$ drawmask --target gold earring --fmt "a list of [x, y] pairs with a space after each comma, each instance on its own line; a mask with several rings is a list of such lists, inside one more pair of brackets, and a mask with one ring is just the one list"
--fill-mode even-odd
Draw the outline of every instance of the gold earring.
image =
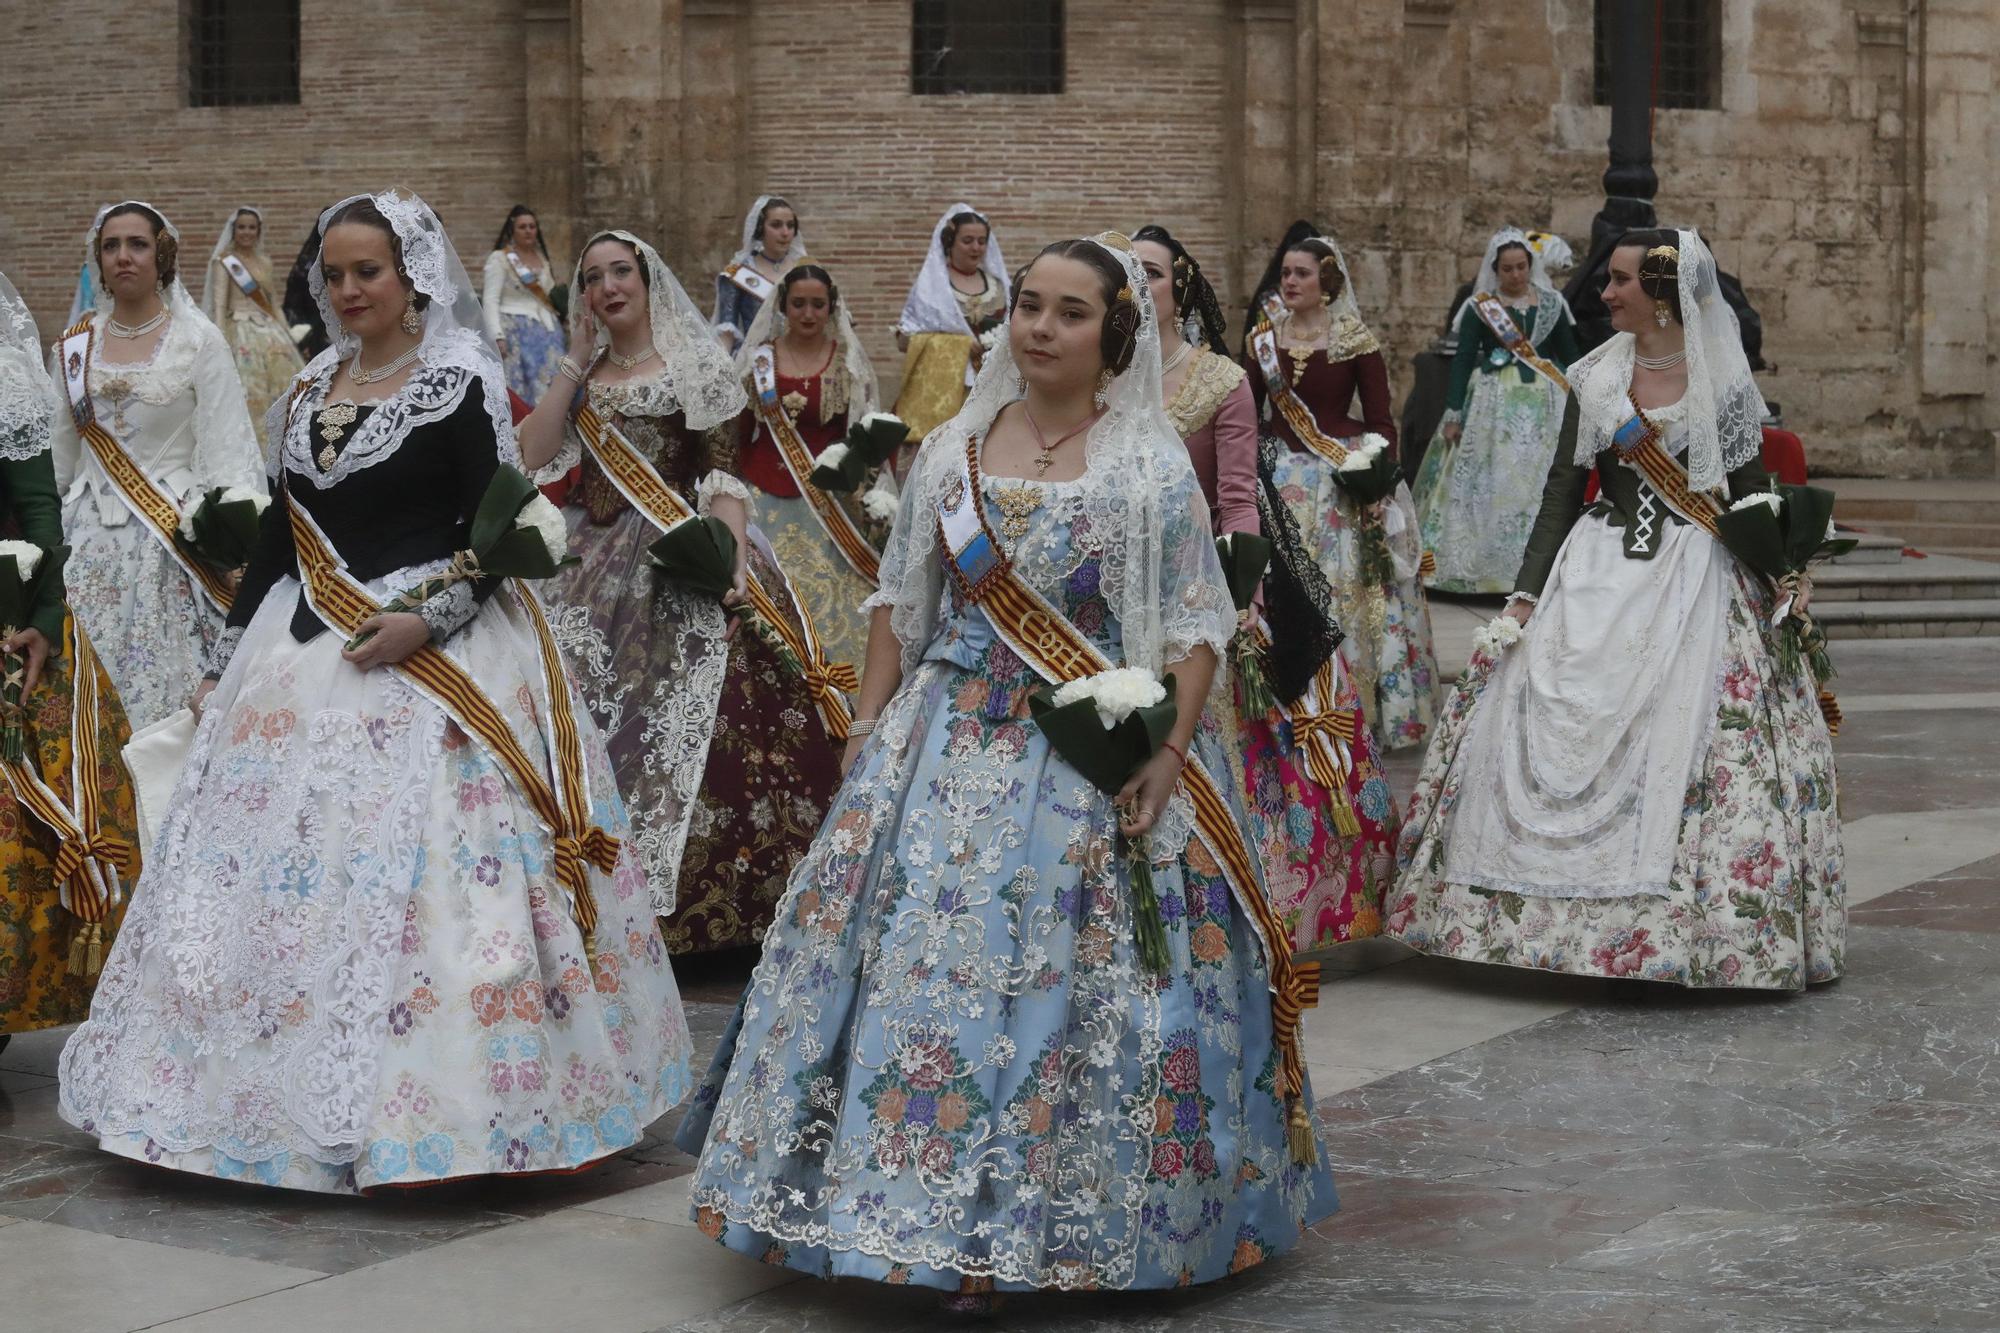
[[1671, 316], [1669, 303], [1663, 299], [1656, 299], [1654, 315], [1658, 327], [1664, 328], [1669, 325]]
[[1095, 405], [1100, 409], [1107, 407], [1109, 389], [1115, 377], [1114, 371], [1107, 367], [1101, 371], [1094, 397]]
[[400, 321], [401, 327], [406, 333], [415, 334], [421, 332], [423, 325], [423, 317], [416, 305], [413, 294], [409, 299]]

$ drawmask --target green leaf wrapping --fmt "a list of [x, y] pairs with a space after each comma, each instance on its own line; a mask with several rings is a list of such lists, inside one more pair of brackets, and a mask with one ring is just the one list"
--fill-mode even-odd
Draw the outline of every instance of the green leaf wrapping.
[[689, 518], [677, 524], [647, 547], [648, 561], [665, 576], [696, 592], [719, 599], [733, 589], [738, 545], [733, 533], [720, 518], [708, 516]]
[[1742, 509], [1729, 509], [1716, 517], [1718, 537], [1729, 552], [1754, 572], [1774, 582], [1783, 578], [1790, 568], [1787, 562], [1785, 533], [1779, 517], [1767, 506], [1760, 504]]
[[1054, 703], [1055, 687], [1046, 686], [1033, 692], [1029, 701], [1032, 718], [1048, 738], [1053, 749], [1097, 789], [1115, 797], [1132, 775], [1160, 749], [1178, 719], [1174, 676], [1170, 673], [1164, 681], [1167, 696], [1158, 704], [1135, 710], [1110, 729], [1103, 727], [1094, 702], [1086, 699], [1059, 706]]
[[210, 489], [197, 504], [189, 523], [194, 535], [192, 543], [177, 536], [177, 541], [203, 562], [223, 570], [234, 570], [246, 565], [255, 547], [262, 514], [253, 502], [246, 500], [222, 501], [223, 487]]
[[537, 493], [537, 488], [521, 471], [503, 463], [496, 471], [481, 499], [470, 526], [469, 547], [479, 559], [483, 573], [500, 574], [488, 561], [487, 555], [504, 536], [511, 532], [523, 508]]
[[1251, 605], [1257, 588], [1268, 568], [1273, 548], [1269, 540], [1253, 533], [1237, 532], [1216, 540], [1217, 553], [1236, 609], [1241, 612]]
[[1372, 505], [1394, 494], [1400, 481], [1399, 466], [1387, 448], [1374, 453], [1368, 468], [1364, 470], [1336, 469], [1336, 480], [1359, 506]]

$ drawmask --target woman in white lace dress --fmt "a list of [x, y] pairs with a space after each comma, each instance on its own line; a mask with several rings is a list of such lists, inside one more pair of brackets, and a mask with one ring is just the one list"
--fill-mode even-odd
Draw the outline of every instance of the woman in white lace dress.
[[[197, 307], [179, 277], [179, 234], [156, 208], [132, 200], [102, 209], [89, 232], [88, 253], [100, 276], [97, 306], [52, 353], [52, 373], [71, 403], [56, 419], [52, 448], [57, 484], [64, 497], [64, 527], [73, 550], [65, 574], [73, 613], [85, 626], [137, 730], [179, 709], [200, 677], [202, 664], [221, 629], [227, 592], [217, 593], [172, 546], [172, 533], [181, 515], [215, 488], [240, 487], [265, 494], [265, 468], [229, 342]], [[79, 432], [79, 412], [94, 418], [116, 448], [103, 453]]]
[[641, 866], [598, 732], [567, 677], [535, 596], [521, 585], [479, 575], [449, 584], [408, 613], [373, 609], [453, 565], [474, 511], [502, 465], [518, 465], [501, 364], [478, 330], [470, 284], [432, 211], [413, 196], [390, 192], [347, 199], [322, 215], [325, 243], [311, 281], [334, 344], [311, 363], [278, 414], [284, 496], [271, 506], [208, 682], [194, 698], [203, 720], [90, 1010], [61, 1056], [60, 1112], [110, 1152], [198, 1174], [341, 1193], [473, 1175], [575, 1169], [631, 1146], [688, 1088], [689, 1037]]

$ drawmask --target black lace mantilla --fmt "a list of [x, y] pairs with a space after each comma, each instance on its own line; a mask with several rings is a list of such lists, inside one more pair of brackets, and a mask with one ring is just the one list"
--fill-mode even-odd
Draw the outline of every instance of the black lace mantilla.
[[1333, 609], [1331, 586], [1304, 541], [1293, 516], [1279, 495], [1273, 477], [1280, 450], [1287, 447], [1272, 435], [1261, 437], [1258, 452], [1259, 508], [1263, 534], [1273, 545], [1272, 559], [1264, 580], [1265, 615], [1271, 630], [1272, 644], [1266, 655], [1266, 677], [1277, 700], [1289, 706], [1306, 691], [1321, 666], [1331, 657], [1345, 637]]

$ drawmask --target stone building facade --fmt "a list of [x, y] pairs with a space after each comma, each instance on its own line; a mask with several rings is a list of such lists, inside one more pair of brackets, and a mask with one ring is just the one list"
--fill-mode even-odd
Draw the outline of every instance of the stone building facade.
[[[8, 112], [0, 122], [0, 259], [52, 335], [66, 306], [84, 227], [95, 204], [123, 193], [153, 199], [181, 224], [196, 265], [234, 202], [267, 207], [274, 255], [286, 263], [319, 206], [355, 189], [404, 182], [436, 204], [475, 272], [507, 207], [520, 199], [539, 209], [561, 268], [590, 228], [621, 223], [653, 237], [704, 307], [751, 196], [774, 188], [798, 203], [812, 251], [834, 270], [887, 383], [897, 376], [890, 329], [939, 211], [961, 197], [991, 213], [1011, 263], [1064, 234], [1164, 221], [1205, 261], [1235, 306], [1289, 220], [1309, 215], [1335, 228], [1347, 248], [1363, 310], [1389, 343], [1399, 390], [1495, 225], [1546, 226], [1583, 248], [1600, 196], [1609, 110], [1592, 104], [1592, 0], [1500, 7], [1457, 0], [1068, 0], [1065, 91], [1058, 96], [911, 95], [911, 6], [901, 0], [491, 0], [477, 11], [435, 0], [302, 0], [299, 105], [218, 109], [186, 106], [180, 0], [76, 0], [27, 12], [0, 56]], [[2000, 11], [1987, 0], [1722, 0], [1720, 108], [1657, 112], [1654, 143], [1663, 223], [1699, 225], [1763, 313], [1772, 372], [1763, 379], [1825, 472], [1992, 477], [2000, 415], [2000, 316], [1986, 298], [2000, 274], [2000, 242], [1990, 218], [2000, 159], [1995, 80]]]

